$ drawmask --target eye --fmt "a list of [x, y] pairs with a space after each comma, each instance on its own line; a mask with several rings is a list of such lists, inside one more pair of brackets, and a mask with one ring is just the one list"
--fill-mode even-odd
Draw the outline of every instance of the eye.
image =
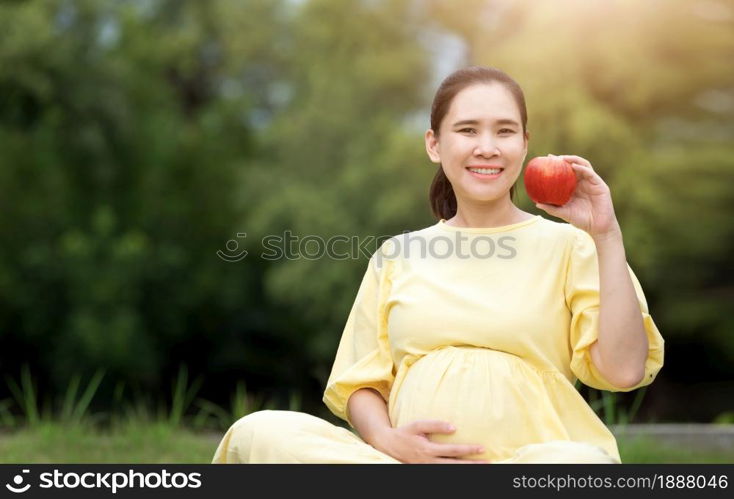
[[500, 130], [500, 133], [504, 133], [508, 132], [511, 133], [515, 133], [514, 130], [505, 128], [505, 129]]
[[462, 128], [464, 129], [460, 129], [459, 132], [465, 132], [470, 131], [472, 132], [476, 130], [473, 128]]

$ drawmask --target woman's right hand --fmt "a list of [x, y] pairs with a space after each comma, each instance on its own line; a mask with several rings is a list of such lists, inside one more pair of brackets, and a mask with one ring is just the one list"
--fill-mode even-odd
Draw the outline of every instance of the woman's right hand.
[[418, 420], [397, 428], [387, 427], [378, 434], [374, 443], [377, 449], [404, 463], [470, 464], [486, 464], [490, 461], [483, 460], [462, 458], [460, 457], [484, 452], [482, 445], [437, 443], [430, 440], [427, 435], [434, 433], [450, 434], [456, 430], [449, 422], [435, 420]]

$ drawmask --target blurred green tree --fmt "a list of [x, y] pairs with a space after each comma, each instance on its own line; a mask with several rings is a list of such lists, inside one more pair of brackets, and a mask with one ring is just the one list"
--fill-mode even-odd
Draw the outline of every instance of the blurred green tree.
[[[438, 83], [450, 70], [465, 64], [486, 64], [506, 70], [524, 87], [529, 111], [530, 157], [552, 153], [586, 156], [609, 183], [625, 236], [628, 259], [642, 281], [655, 318], [666, 339], [677, 344], [703, 345], [701, 356], [730, 378], [734, 349], [731, 318], [723, 312], [732, 300], [732, 225], [734, 75], [728, 68], [734, 48], [733, 1], [618, 2], [474, 0], [253, 0], [248, 2], [176, 0], [129, 1], [41, 0], [33, 2], [0, 2], [0, 267], [0, 371], [16, 376], [24, 362], [59, 394], [75, 373], [105, 367], [108, 378], [163, 394], [181, 362], [207, 377], [206, 394], [223, 402], [243, 377], [250, 388], [287, 399], [291, 390], [304, 391], [304, 410], [321, 410], [319, 393], [368, 259], [358, 252], [347, 258], [261, 258], [266, 235], [378, 237], [366, 250], [375, 251], [380, 238], [433, 224], [426, 194], [436, 167], [427, 160], [423, 144], [430, 101]], [[244, 259], [227, 263], [216, 252], [250, 252]], [[519, 188], [521, 206], [536, 211]]]

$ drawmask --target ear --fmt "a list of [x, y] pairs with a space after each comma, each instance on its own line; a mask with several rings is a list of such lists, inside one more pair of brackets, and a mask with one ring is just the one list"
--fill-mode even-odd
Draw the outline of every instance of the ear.
[[425, 145], [427, 153], [431, 161], [435, 163], [440, 163], [440, 156], [438, 148], [438, 140], [434, 133], [432, 129], [429, 128], [425, 133]]

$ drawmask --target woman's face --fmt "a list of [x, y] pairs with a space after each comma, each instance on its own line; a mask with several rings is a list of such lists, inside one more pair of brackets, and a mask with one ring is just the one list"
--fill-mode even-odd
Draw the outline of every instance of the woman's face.
[[[500, 83], [472, 85], [459, 92], [454, 98], [441, 124], [438, 139], [430, 128], [426, 133], [426, 148], [430, 158], [435, 163], [441, 163], [444, 172], [451, 184], [458, 200], [481, 202], [495, 201], [509, 195], [509, 191], [519, 176], [527, 151], [527, 139], [523, 134], [520, 112], [511, 93]], [[484, 169], [484, 173], [471, 171], [477, 168]]]

